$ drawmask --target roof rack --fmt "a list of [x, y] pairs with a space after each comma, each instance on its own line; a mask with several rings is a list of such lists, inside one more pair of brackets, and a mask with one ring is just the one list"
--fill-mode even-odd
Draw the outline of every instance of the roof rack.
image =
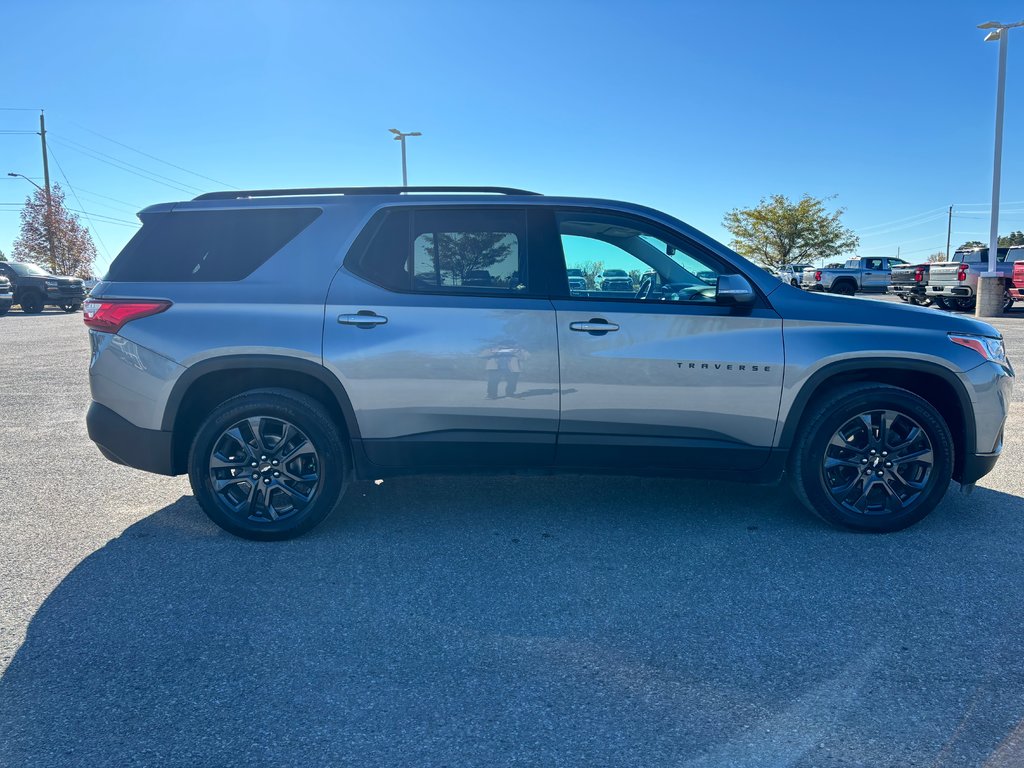
[[314, 188], [248, 190], [214, 192], [198, 195], [194, 200], [219, 200], [264, 197], [304, 196], [315, 195], [394, 195], [408, 193], [481, 193], [511, 195], [525, 195], [534, 196], [540, 193], [508, 187], [484, 186], [384, 186], [380, 187], [336, 187]]

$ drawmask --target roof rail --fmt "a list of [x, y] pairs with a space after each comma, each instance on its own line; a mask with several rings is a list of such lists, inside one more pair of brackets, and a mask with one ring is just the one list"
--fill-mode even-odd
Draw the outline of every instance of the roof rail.
[[275, 197], [321, 195], [394, 195], [408, 193], [484, 193], [508, 195], [538, 195], [539, 193], [514, 188], [489, 186], [382, 186], [380, 187], [334, 187], [282, 189], [244, 190], [204, 193], [192, 199], [197, 200], [220, 200], [262, 197]]

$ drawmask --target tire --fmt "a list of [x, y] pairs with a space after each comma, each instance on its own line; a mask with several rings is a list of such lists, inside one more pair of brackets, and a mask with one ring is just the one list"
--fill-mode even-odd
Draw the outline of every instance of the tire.
[[1004, 301], [1002, 311], [1005, 313], [1011, 312], [1013, 308], [1014, 304], [1014, 299], [1010, 295], [1008, 290], [1004, 292]]
[[[196, 500], [211, 520], [223, 529], [242, 538], [265, 541], [291, 539], [310, 531], [338, 507], [349, 482], [351, 464], [346, 439], [327, 410], [318, 402], [305, 395], [287, 389], [259, 389], [235, 396], [217, 406], [197, 431], [188, 457], [189, 477]], [[220, 489], [215, 489], [214, 480], [226, 481]], [[237, 427], [237, 439], [227, 434]], [[285, 432], [285, 425], [296, 431]]]
[[958, 311], [967, 312], [975, 311], [976, 303], [976, 299], [972, 298], [968, 299], [962, 298], [947, 300], [947, 303], [954, 309]]
[[951, 309], [945, 298], [940, 296], [933, 296], [931, 300], [934, 306], [941, 310], [948, 311]]
[[[801, 430], [792, 452], [790, 481], [796, 495], [808, 509], [835, 527], [862, 532], [891, 532], [905, 529], [929, 515], [947, 491], [953, 470], [954, 446], [948, 425], [932, 405], [912, 392], [886, 384], [860, 383], [837, 387], [812, 402], [813, 411]], [[880, 423], [875, 414], [889, 414], [884, 440], [879, 443], [860, 416], [867, 413], [873, 428]], [[905, 454], [926, 458], [887, 461], [887, 457]], [[931, 466], [927, 466], [927, 455], [919, 452], [930, 446]], [[918, 436], [911, 440], [912, 428], [918, 428]], [[865, 479], [860, 467], [871, 474]]]
[[72, 313], [81, 308], [81, 304], [75, 303], [66, 303], [59, 306], [66, 313]]
[[42, 298], [38, 293], [33, 291], [19, 297], [19, 302], [21, 306], [22, 310], [25, 314], [38, 314], [42, 312], [44, 306]]
[[831, 292], [839, 295], [852, 296], [856, 294], [856, 285], [848, 280], [843, 280], [833, 286]]
[[800, 286], [799, 282], [795, 279], [790, 279], [790, 284], [794, 287], [800, 288]]

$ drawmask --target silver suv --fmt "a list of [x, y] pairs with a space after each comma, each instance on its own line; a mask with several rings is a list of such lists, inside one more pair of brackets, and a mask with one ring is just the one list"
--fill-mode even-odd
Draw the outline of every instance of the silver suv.
[[[875, 531], [899, 530], [925, 517], [945, 494], [951, 477], [970, 488], [998, 459], [1014, 374], [997, 330], [973, 319], [899, 305], [801, 292], [673, 217], [638, 205], [603, 200], [549, 197], [507, 188], [433, 188], [266, 190], [207, 194], [187, 202], [151, 206], [140, 213], [143, 226], [118, 256], [84, 308], [91, 341], [89, 434], [109, 459], [151, 472], [189, 475], [198, 503], [219, 526], [255, 540], [288, 538], [309, 530], [340, 505], [350, 482], [411, 473], [542, 471], [718, 476], [769, 482], [788, 474], [797, 495], [810, 510], [839, 527]], [[570, 290], [569, 270], [595, 268], [643, 275], [635, 293]]]

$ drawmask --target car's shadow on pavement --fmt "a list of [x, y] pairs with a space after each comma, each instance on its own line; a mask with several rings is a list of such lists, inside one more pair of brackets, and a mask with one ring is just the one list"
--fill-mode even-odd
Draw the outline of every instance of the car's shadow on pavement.
[[540, 478], [411, 478], [351, 489], [346, 511], [299, 541], [262, 545], [233, 538], [208, 523], [188, 496], [133, 525], [79, 564], [41, 605], [0, 685], [0, 765], [644, 765], [826, 765], [843, 760], [865, 765], [976, 764], [994, 751], [1024, 717], [1024, 633], [1020, 633], [1024, 590], [1018, 570], [1024, 500], [981, 488], [968, 498], [951, 491], [937, 512], [913, 529], [886, 537], [835, 532], [804, 512], [784, 489], [664, 480]]

